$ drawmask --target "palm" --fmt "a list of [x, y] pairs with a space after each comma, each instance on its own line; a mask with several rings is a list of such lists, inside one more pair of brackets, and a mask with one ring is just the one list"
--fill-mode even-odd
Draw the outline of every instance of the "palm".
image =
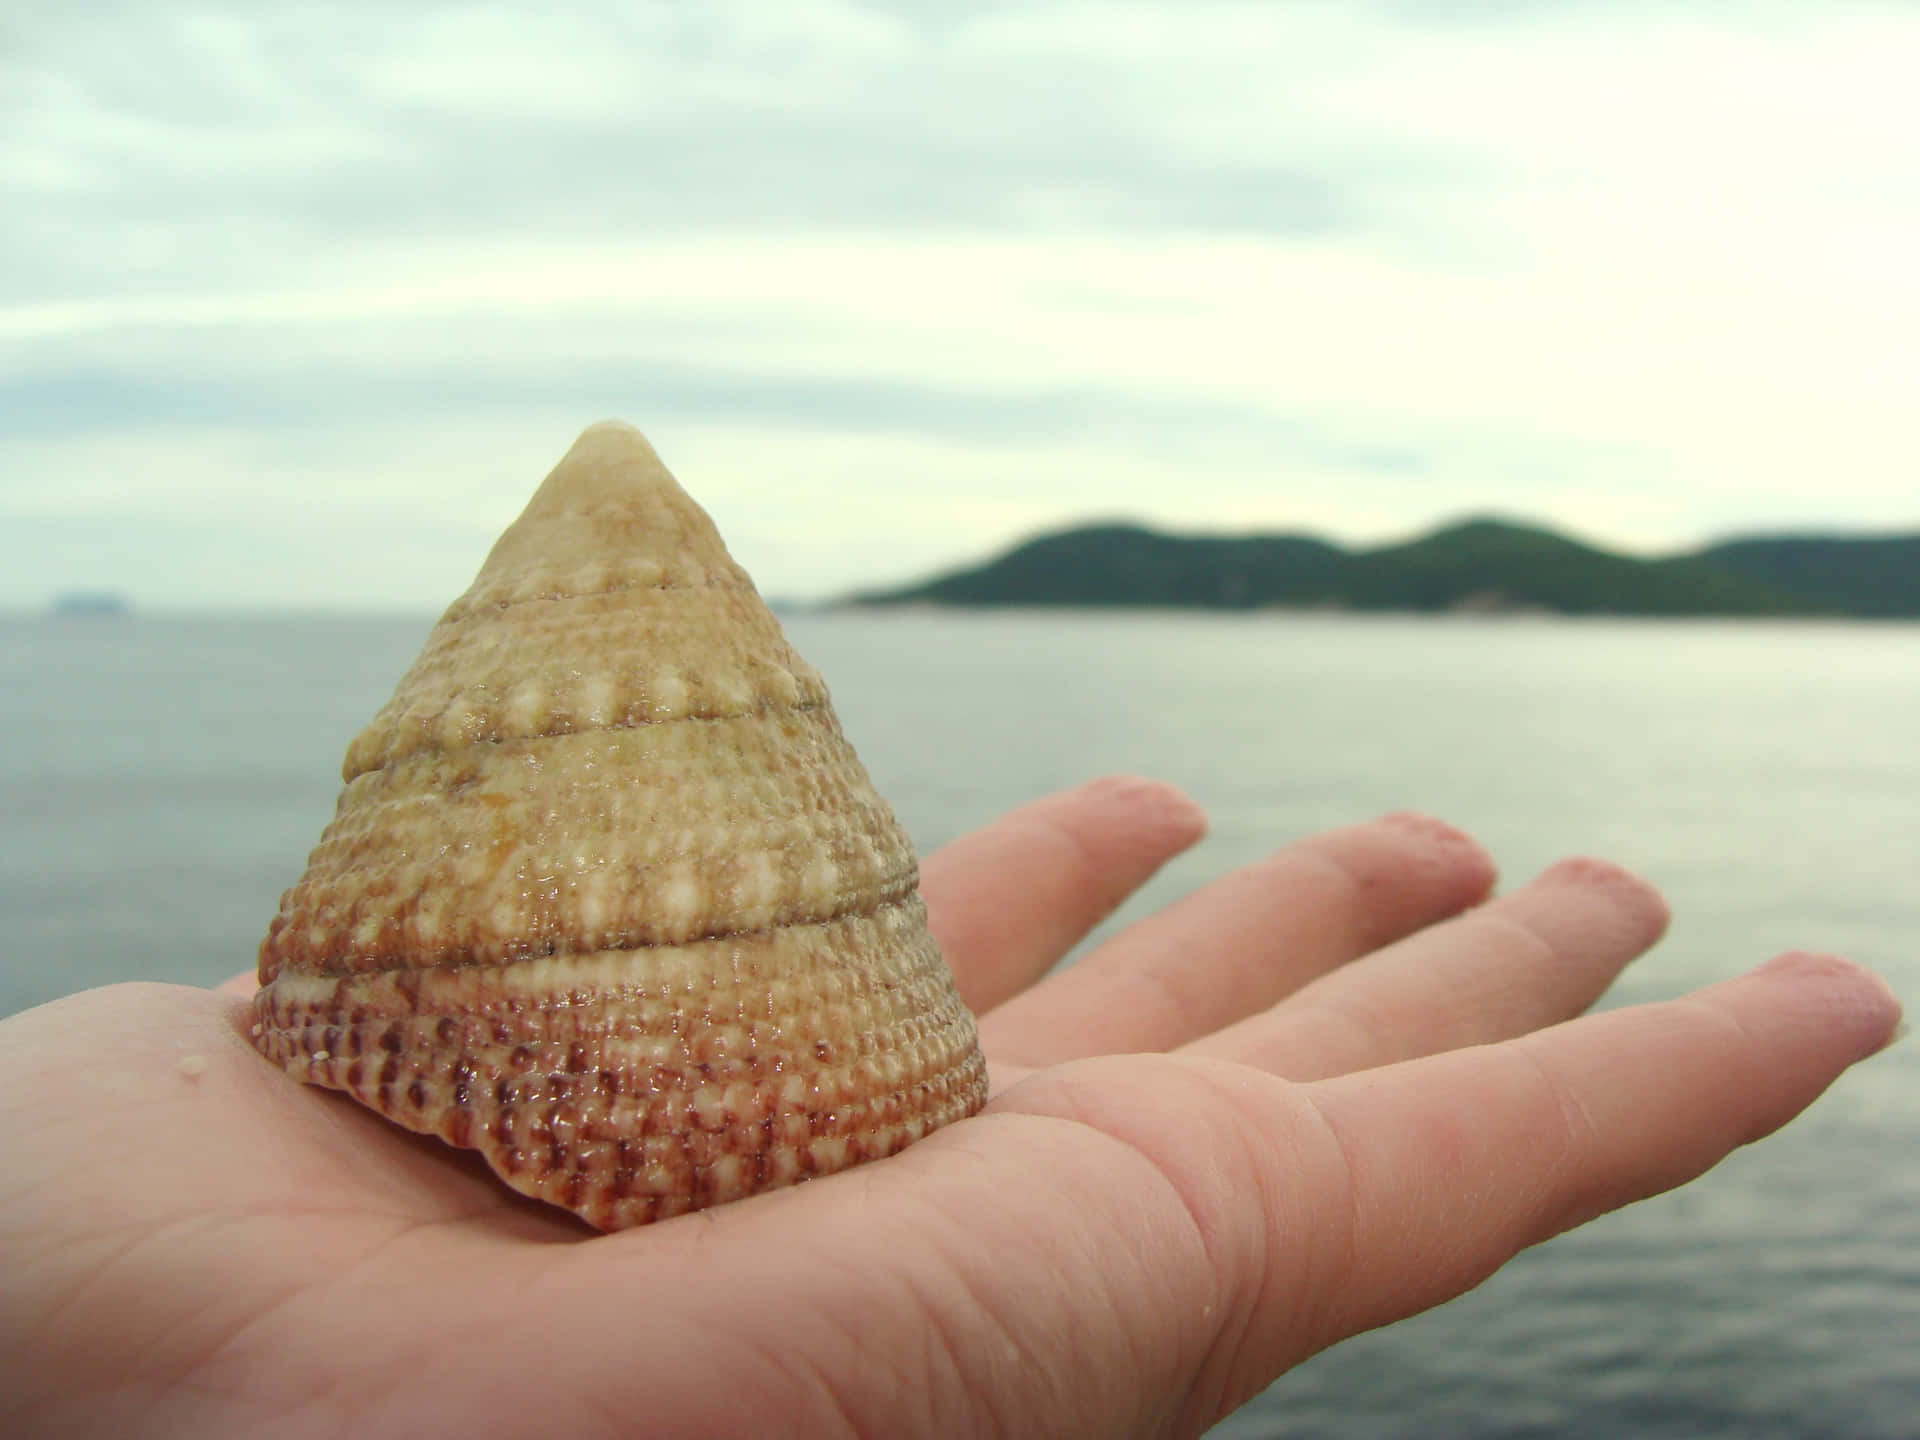
[[1051, 981], [1034, 978], [1200, 827], [1191, 809], [1158, 787], [1102, 784], [1036, 804], [929, 860], [925, 885], [937, 932], [982, 1023], [997, 1089], [988, 1111], [879, 1165], [660, 1226], [594, 1239], [570, 1217], [509, 1195], [473, 1157], [398, 1131], [343, 1098], [291, 1085], [250, 1051], [234, 998], [176, 987], [115, 987], [7, 1021], [0, 1236], [11, 1274], [0, 1314], [15, 1421], [30, 1431], [326, 1434], [983, 1433], [1196, 1432], [1312, 1350], [1470, 1287], [1519, 1248], [1613, 1205], [1684, 1180], [1797, 1111], [1845, 1065], [1885, 1041], [1895, 1007], [1875, 982], [1837, 963], [1800, 960], [1677, 1002], [1533, 1033], [1579, 1012], [1661, 928], [1658, 897], [1610, 867], [1575, 863], [1476, 911], [1492, 876], [1472, 845], [1426, 822], [1381, 821], [1294, 846], [1134, 927]]

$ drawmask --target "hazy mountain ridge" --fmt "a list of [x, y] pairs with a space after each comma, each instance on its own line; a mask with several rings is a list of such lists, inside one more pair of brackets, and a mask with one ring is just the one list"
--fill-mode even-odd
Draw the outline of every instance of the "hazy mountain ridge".
[[1352, 549], [1306, 534], [1180, 536], [1133, 524], [1110, 523], [1075, 527], [1034, 537], [977, 566], [958, 569], [907, 586], [857, 593], [850, 603], [876, 605], [1179, 607], [1236, 610], [1274, 607], [1409, 611], [1534, 609], [1569, 614], [1920, 617], [1920, 534], [1858, 538], [1807, 535], [1739, 538], [1669, 557], [1643, 558], [1610, 551], [1546, 528], [1496, 519], [1473, 519], [1447, 526], [1407, 543]]

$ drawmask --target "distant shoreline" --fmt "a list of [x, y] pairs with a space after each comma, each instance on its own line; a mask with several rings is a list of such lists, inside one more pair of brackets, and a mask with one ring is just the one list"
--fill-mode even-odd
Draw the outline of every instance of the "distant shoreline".
[[1086, 525], [1036, 536], [985, 562], [896, 588], [854, 592], [836, 603], [852, 607], [1159, 609], [1178, 611], [1597, 616], [1660, 618], [1920, 619], [1920, 533], [1877, 537], [1779, 536], [1734, 539], [1682, 554], [1649, 559], [1625, 555], [1541, 527], [1484, 519], [1461, 522], [1399, 545], [1354, 550], [1304, 534], [1176, 535], [1133, 524]]
[[132, 600], [122, 592], [103, 590], [68, 591], [56, 595], [51, 602], [46, 613], [53, 618], [107, 619], [128, 617], [133, 611]]
[[776, 611], [780, 619], [859, 617], [881, 619], [1022, 617], [1095, 620], [1106, 618], [1121, 619], [1219, 620], [1246, 623], [1301, 621], [1416, 621], [1446, 625], [1516, 626], [1525, 624], [1582, 625], [1615, 623], [1652, 624], [1895, 626], [1920, 624], [1920, 615], [1854, 615], [1826, 612], [1734, 613], [1653, 613], [1594, 610], [1558, 611], [1543, 608], [1489, 612], [1466, 609], [1364, 608], [1277, 605], [1257, 608], [1140, 603], [1090, 604], [968, 604], [928, 602], [878, 603], [843, 599]]
[[[1665, 557], [1643, 558], [1613, 552], [1544, 528], [1480, 519], [1443, 528], [1401, 545], [1353, 549], [1303, 534], [1175, 535], [1132, 524], [1085, 525], [1035, 536], [984, 562], [906, 584], [805, 598], [788, 593], [767, 597], [776, 614], [790, 616], [895, 610], [1438, 616], [1509, 621], [1537, 618], [1920, 620], [1920, 533], [1857, 537], [1794, 535], [1736, 539]], [[431, 626], [443, 607], [140, 606], [123, 592], [103, 589], [63, 591], [41, 608], [0, 609], [0, 620], [390, 621]]]

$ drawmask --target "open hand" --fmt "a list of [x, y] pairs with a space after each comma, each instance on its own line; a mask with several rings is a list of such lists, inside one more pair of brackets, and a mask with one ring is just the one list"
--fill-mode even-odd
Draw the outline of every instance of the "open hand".
[[1296, 843], [1120, 932], [1066, 971], [1040, 978], [1114, 906], [1204, 829], [1193, 806], [1164, 785], [1109, 779], [1030, 804], [927, 859], [923, 887], [934, 927], [980, 1026], [995, 1080], [989, 1108], [885, 1161], [720, 1209], [606, 1237], [505, 1190], [474, 1157], [398, 1130], [341, 1096], [294, 1084], [247, 1045], [245, 995], [157, 985], [115, 985], [0, 1022], [0, 1385], [10, 1434], [337, 1436], [1092, 1435], [1197, 1433], [1319, 1348], [1460, 1294], [1529, 1244], [1688, 1179], [1785, 1122], [1894, 1031], [1899, 1006], [1876, 978], [1839, 960], [1796, 953], [1679, 1000], [1574, 1019], [1664, 927], [1664, 905], [1645, 884], [1599, 861], [1572, 861], [1487, 904], [1493, 870], [1473, 843], [1434, 820], [1394, 816]]

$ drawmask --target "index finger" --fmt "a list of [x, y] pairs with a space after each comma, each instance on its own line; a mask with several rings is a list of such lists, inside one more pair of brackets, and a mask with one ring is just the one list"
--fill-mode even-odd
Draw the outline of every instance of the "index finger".
[[1028, 987], [1170, 859], [1200, 840], [1207, 824], [1200, 807], [1172, 785], [1128, 776], [1109, 776], [1028, 803], [931, 854], [921, 864], [921, 891], [928, 907], [929, 925], [952, 970], [962, 999], [978, 1015]]

